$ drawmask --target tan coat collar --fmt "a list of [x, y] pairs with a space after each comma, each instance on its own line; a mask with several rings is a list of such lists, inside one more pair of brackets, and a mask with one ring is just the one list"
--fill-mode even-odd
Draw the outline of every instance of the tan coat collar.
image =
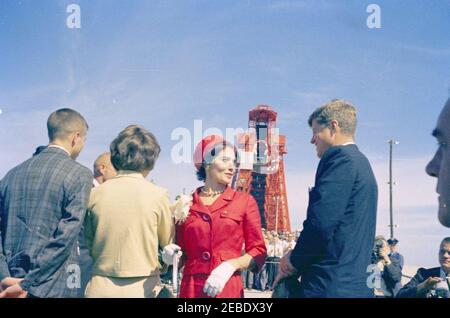
[[130, 177], [140, 179], [144, 179], [144, 177], [140, 172], [128, 170], [120, 170], [116, 176], [114, 177], [117, 178], [126, 177]]

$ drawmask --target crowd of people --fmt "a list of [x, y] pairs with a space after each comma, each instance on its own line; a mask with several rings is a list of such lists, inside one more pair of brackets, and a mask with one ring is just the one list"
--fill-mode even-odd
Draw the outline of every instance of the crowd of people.
[[[398, 245], [399, 241], [395, 238], [386, 239], [383, 235], [377, 235], [375, 239], [374, 247], [372, 251], [372, 261], [373, 269], [369, 271], [376, 274], [372, 276], [373, 284], [373, 297], [379, 298], [450, 298], [450, 237], [444, 238], [441, 243], [439, 249], [439, 261], [440, 267], [430, 268], [431, 269], [419, 268], [415, 276], [410, 277], [403, 274], [403, 270], [405, 262], [402, 254], [398, 252]], [[248, 290], [267, 291], [273, 291], [272, 287], [281, 257], [289, 253], [295, 247], [295, 243], [299, 235], [299, 231], [289, 233], [285, 232], [277, 233], [274, 231], [266, 231], [263, 228], [264, 237], [268, 253], [266, 261], [264, 265], [259, 272], [254, 272], [247, 270], [242, 272], [242, 277], [244, 288]], [[403, 287], [402, 283], [402, 277], [410, 280]]]
[[257, 273], [250, 270], [243, 271], [242, 274], [243, 284], [245, 289], [263, 291], [270, 290], [275, 280], [278, 270], [280, 259], [295, 247], [296, 241], [299, 235], [299, 231], [291, 232], [283, 231], [279, 232], [274, 230], [268, 231], [262, 229], [265, 244], [267, 252], [267, 257], [265, 263]]
[[[37, 148], [31, 158], [10, 170], [0, 181], [0, 298], [69, 297], [159, 297], [161, 290], [161, 262], [183, 268], [179, 298], [201, 298], [206, 297], [239, 298], [244, 296], [244, 287], [264, 290], [281, 286], [288, 281], [287, 296], [292, 297], [425, 297], [444, 294], [450, 271], [450, 238], [442, 240], [439, 252], [440, 268], [421, 269], [405, 287], [399, 287], [403, 259], [395, 250], [396, 241], [375, 236], [378, 187], [369, 162], [355, 144], [356, 109], [349, 101], [334, 100], [314, 110], [308, 121], [313, 134], [311, 141], [320, 159], [314, 185], [310, 190], [307, 216], [301, 232], [281, 233], [262, 230], [258, 205], [252, 195], [234, 190], [230, 185], [237, 166], [237, 149], [228, 141], [217, 135], [206, 136], [197, 146], [194, 153], [195, 175], [203, 184], [190, 195], [188, 204], [172, 205], [167, 190], [145, 179], [153, 169], [161, 149], [155, 136], [140, 125], [129, 125], [111, 141], [109, 152], [101, 155], [94, 163], [94, 173], [75, 161], [85, 145], [89, 126], [81, 114], [71, 109], [59, 109], [50, 115], [47, 122], [49, 145]], [[439, 148], [426, 170], [429, 175], [439, 178], [437, 191], [440, 196], [438, 218], [444, 226], [450, 227], [450, 98], [440, 116], [433, 134], [438, 140]], [[368, 276], [368, 264], [380, 275], [372, 284]]]
[[415, 276], [410, 279], [408, 283], [402, 286], [402, 282], [404, 262], [404, 256], [397, 251], [398, 240], [394, 238], [386, 240], [382, 235], [375, 237], [375, 243], [372, 252], [372, 256], [373, 272], [377, 275], [373, 275], [374, 296], [378, 298], [450, 298], [450, 237], [443, 238], [439, 247], [439, 262], [440, 266], [431, 269], [419, 268]]

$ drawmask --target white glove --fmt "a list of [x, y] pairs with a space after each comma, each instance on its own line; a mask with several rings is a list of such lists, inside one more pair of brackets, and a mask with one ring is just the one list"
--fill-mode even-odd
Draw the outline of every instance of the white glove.
[[163, 262], [167, 264], [168, 265], [172, 265], [173, 263], [174, 255], [176, 254], [177, 259], [179, 260], [182, 255], [181, 247], [175, 244], [170, 244], [165, 246], [161, 254]]
[[236, 268], [228, 262], [223, 262], [212, 271], [205, 284], [203, 290], [204, 293], [211, 297], [214, 297], [220, 293], [221, 293], [225, 285], [230, 278], [236, 270]]

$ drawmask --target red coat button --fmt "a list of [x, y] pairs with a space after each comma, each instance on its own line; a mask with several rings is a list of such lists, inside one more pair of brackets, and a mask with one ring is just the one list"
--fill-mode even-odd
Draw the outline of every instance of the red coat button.
[[210, 253], [205, 251], [205, 252], [202, 253], [202, 259], [205, 260], [209, 260], [211, 257]]

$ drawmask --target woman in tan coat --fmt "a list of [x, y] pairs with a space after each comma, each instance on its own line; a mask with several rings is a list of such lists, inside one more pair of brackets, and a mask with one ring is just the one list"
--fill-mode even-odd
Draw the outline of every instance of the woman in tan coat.
[[118, 175], [92, 190], [85, 223], [85, 233], [87, 244], [94, 262], [91, 281], [87, 285], [85, 296], [89, 298], [108, 297], [114, 297], [151, 298], [156, 296], [159, 290], [159, 276], [158, 247], [162, 248], [171, 242], [173, 237], [173, 224], [169, 204], [169, 198], [166, 190], [155, 185], [145, 179], [153, 168], [160, 151], [158, 143], [154, 136], [143, 128], [138, 126], [132, 125], [123, 130], [111, 144], [110, 148], [111, 156], [111, 161], [117, 171]]

